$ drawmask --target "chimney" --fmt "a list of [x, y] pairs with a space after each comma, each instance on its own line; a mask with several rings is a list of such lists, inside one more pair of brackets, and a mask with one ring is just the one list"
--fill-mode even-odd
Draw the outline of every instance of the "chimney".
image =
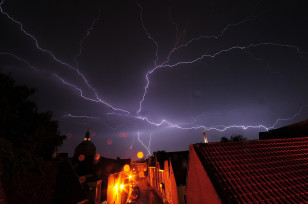
[[206, 132], [207, 131], [203, 130], [203, 135], [205, 144], [206, 143], [208, 143], [207, 136], [206, 137]]

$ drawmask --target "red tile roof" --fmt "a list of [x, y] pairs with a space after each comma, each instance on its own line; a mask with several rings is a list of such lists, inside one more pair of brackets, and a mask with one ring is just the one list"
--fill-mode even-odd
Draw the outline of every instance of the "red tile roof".
[[216, 190], [223, 202], [234, 202], [238, 203], [257, 202], [264, 202], [271, 203], [275, 202], [294, 203], [301, 203], [308, 202], [308, 137], [300, 138], [268, 140], [256, 140], [240, 142], [210, 143], [194, 144], [193, 146], [200, 160], [208, 174]]

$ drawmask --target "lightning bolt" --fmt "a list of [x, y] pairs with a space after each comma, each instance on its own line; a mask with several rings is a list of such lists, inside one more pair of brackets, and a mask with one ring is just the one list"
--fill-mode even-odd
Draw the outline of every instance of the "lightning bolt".
[[68, 86], [69, 86], [78, 91], [81, 97], [86, 100], [98, 103], [101, 103], [105, 105], [105, 106], [114, 110], [117, 111], [126, 112], [124, 113], [130, 114], [130, 112], [123, 109], [117, 108], [114, 107], [105, 101], [104, 101], [97, 96], [99, 95], [96, 95], [97, 98], [96, 99], [90, 98], [85, 96], [81, 88], [77, 87], [77, 86], [66, 81], [57, 74], [54, 73], [53, 75], [61, 81], [62, 83], [67, 85]]
[[141, 140], [140, 138], [140, 134], [138, 131], [137, 136], [138, 134], [138, 140], [147, 151], [147, 153], [148, 153], [146, 157], [150, 156], [151, 155], [150, 146], [152, 133], [150, 133], [149, 139], [149, 143], [147, 147]]
[[295, 118], [301, 114], [304, 110], [305, 109], [308, 107], [308, 104], [307, 104], [303, 106], [302, 105], [301, 109], [292, 116], [288, 118], [278, 118], [272, 126], [268, 128], [268, 130], [270, 129], [274, 129], [279, 122], [282, 121], [286, 121], [295, 119]]
[[[58, 75], [59, 74], [54, 73], [54, 76], [60, 80], [63, 83], [73, 88], [79, 92], [81, 97], [89, 101], [101, 103], [114, 110], [115, 111], [119, 111], [127, 113], [129, 113], [129, 112], [123, 109], [113, 107], [113, 106], [100, 98], [99, 98], [98, 94], [89, 83], [86, 78], [78, 69], [78, 68], [74, 67], [67, 63], [62, 61], [59, 59], [50, 51], [41, 47], [39, 44], [38, 40], [31, 34], [24, 29], [23, 24], [19, 21], [10, 16], [10, 15], [3, 10], [2, 6], [4, 2], [4, 0], [0, 2], [0, 12], [4, 15], [10, 20], [19, 26], [20, 31], [21, 31], [27, 36], [32, 39], [35, 43], [36, 48], [42, 52], [47, 54], [54, 60], [58, 63], [65, 66], [74, 71], [82, 78], [88, 88], [95, 92], [94, 93], [96, 97], [96, 99], [91, 98], [84, 96], [83, 91], [78, 87], [66, 81]], [[91, 31], [93, 30], [93, 26], [99, 17], [98, 15], [98, 18], [94, 20], [94, 21], [89, 29], [88, 28], [87, 35], [81, 41], [81, 45], [83, 45], [83, 43], [87, 36], [90, 35]], [[82, 46], [81, 46], [79, 54], [80, 53], [82, 52]]]
[[[262, 124], [256, 125], [218, 125], [214, 126], [196, 125], [192, 125], [195, 121], [192, 123], [175, 123], [164, 119], [159, 122], [155, 122], [151, 121], [148, 117], [145, 117], [138, 115], [127, 114], [109, 113], [109, 115], [115, 115], [138, 119], [147, 122], [147, 123], [157, 127], [173, 128], [185, 130], [198, 130], [196, 129], [212, 130], [220, 132], [223, 132], [229, 129], [235, 128], [239, 128], [244, 130], [251, 129], [263, 129], [267, 131], [271, 129], [275, 128], [280, 121], [286, 121], [294, 119], [302, 113], [308, 106], [308, 103], [300, 108], [300, 110], [290, 117], [286, 118], [278, 118], [271, 126], [267, 126]], [[189, 125], [188, 127], [186, 126]]]
[[268, 63], [262, 59], [255, 56], [250, 52], [247, 50], [245, 50], [243, 51], [253, 59], [262, 63], [265, 64], [270, 73], [275, 74], [281, 75], [279, 74], [281, 73], [273, 71], [269, 63]]
[[126, 124], [126, 122], [123, 123], [115, 127], [113, 127], [105, 122], [104, 121], [103, 122], [101, 118], [96, 116], [80, 115], [78, 115], [66, 114], [61, 117], [66, 118], [76, 118], [87, 119], [91, 119], [100, 120], [100, 122], [101, 122], [107, 127], [113, 130], [114, 131], [115, 131]]
[[63, 115], [62, 117], [67, 118], [78, 118], [93, 119], [101, 119], [98, 117], [92, 116], [88, 116], [78, 115], [80, 116], [69, 114], [65, 114], [67, 115]]
[[[6, 55], [12, 57], [21, 62], [25, 64], [29, 67], [35, 71], [43, 71], [36, 68], [32, 65], [26, 60], [17, 56], [17, 55], [11, 53], [5, 52], [0, 52], [0, 55]], [[0, 7], [1, 5], [3, 3], [0, 3]]]
[[[87, 100], [98, 103], [102, 103], [108, 107], [109, 108], [111, 108], [116, 111], [121, 111], [126, 113], [129, 114], [129, 112], [125, 110], [121, 109], [118, 109], [111, 106], [111, 105], [97, 97], [97, 99], [87, 98], [89, 97], [84, 96], [82, 89], [66, 81], [58, 75], [54, 73], [53, 76], [57, 78], [64, 84], [73, 88], [79, 92], [81, 97]], [[10, 53], [4, 52], [0, 52], [0, 55], [5, 55], [10, 56], [16, 59], [21, 62], [22, 62], [35, 71], [44, 71], [39, 69], [38, 69], [32, 65], [26, 60], [17, 56], [17, 55]], [[70, 114], [68, 114], [64, 116], [67, 117], [75, 117]], [[90, 116], [89, 118], [91, 118]]]
[[[142, 96], [142, 98], [139, 103], [139, 109], [137, 110], [137, 114], [139, 114], [142, 110], [142, 103], [144, 102], [147, 92], [148, 89], [150, 85], [150, 75], [151, 75], [158, 69], [167, 66], [167, 64], [170, 60], [170, 58], [176, 51], [187, 47], [194, 42], [205, 39], [205, 40], [214, 39], [218, 39], [222, 37], [226, 31], [233, 27], [238, 26], [247, 22], [257, 17], [253, 16], [253, 15], [255, 8], [254, 9], [251, 15], [251, 16], [248, 17], [244, 19], [239, 22], [231, 24], [229, 24], [225, 27], [222, 30], [218, 35], [200, 36], [192, 39], [185, 43], [181, 45], [177, 46], [178, 42], [178, 36], [177, 38], [178, 31], [178, 27], [176, 23], [174, 22], [172, 18], [170, 8], [169, 11], [169, 16], [170, 22], [176, 26], [176, 42], [174, 47], [169, 53], [164, 62], [159, 65], [158, 66], [155, 60], [155, 65], [152, 69], [148, 70], [145, 76], [145, 78], [146, 84], [144, 88], [144, 92]], [[149, 38], [150, 39], [151, 39], [156, 46], [156, 59], [158, 59], [158, 54], [157, 56], [158, 48], [158, 43], [152, 38], [150, 34], [145, 28], [142, 16], [143, 9], [137, 0], [137, 4], [141, 10], [141, 14], [140, 16], [141, 22], [145, 32]], [[181, 64], [185, 64], [185, 62], [181, 63], [179, 61], [178, 65]], [[195, 62], [190, 62], [193, 63]]]
[[130, 147], [131, 150], [133, 146], [135, 141], [135, 136], [133, 136], [133, 141]]
[[[247, 50], [254, 47], [265, 46], [275, 46], [294, 49], [299, 55], [303, 59], [302, 55], [303, 53], [298, 46], [286, 44], [270, 42], [251, 43], [251, 44], [241, 46], [239, 45], [234, 46], [224, 49], [218, 51], [213, 53], [205, 53], [202, 55], [191, 60], [185, 61], [179, 61], [173, 64], [169, 64], [170, 58], [177, 50], [183, 49], [189, 46], [195, 42], [202, 40], [216, 39], [222, 38], [227, 31], [233, 27], [241, 25], [256, 18], [258, 16], [252, 16], [255, 11], [256, 7], [260, 2], [255, 6], [250, 16], [236, 23], [229, 24], [221, 30], [221, 31], [218, 35], [200, 36], [192, 39], [181, 45], [177, 46], [178, 42], [178, 36], [177, 38], [178, 29], [177, 24], [172, 20], [170, 9], [169, 10], [169, 16], [170, 22], [176, 26], [176, 43], [173, 49], [171, 49], [164, 62], [160, 64], [155, 66], [146, 73], [145, 78], [146, 83], [144, 87], [144, 91], [141, 99], [139, 103], [139, 108], [137, 111], [138, 116], [128, 116], [131, 117], [135, 117], [148, 123], [152, 125], [159, 126], [165, 125], [168, 127], [183, 129], [199, 129], [214, 130], [222, 132], [228, 129], [233, 128], [240, 128], [245, 130], [249, 128], [259, 128], [264, 129], [267, 131], [272, 128], [276, 126], [279, 121], [284, 120], [292, 120], [301, 113], [304, 108], [302, 106], [301, 110], [292, 117], [283, 119], [279, 118], [275, 122], [272, 126], [268, 127], [262, 124], [258, 125], [232, 125], [230, 126], [220, 125], [208, 127], [202, 125], [186, 127], [183, 126], [183, 123], [176, 124], [163, 119], [159, 122], [152, 122], [149, 118], [145, 117], [139, 115], [142, 110], [142, 105], [145, 100], [148, 90], [150, 86], [150, 77], [153, 73], [159, 69], [164, 68], [174, 68], [180, 65], [188, 64], [192, 64], [203, 60], [207, 58], [212, 59], [220, 55], [228, 53], [235, 50], [242, 50], [246, 54], [256, 60], [260, 61], [264, 63], [264, 61], [252, 55], [253, 54]], [[149, 38], [153, 39], [148, 31], [144, 29]], [[143, 20], [141, 14], [141, 22], [143, 27], [145, 28]], [[142, 9], [141, 5], [137, 2], [138, 6]], [[267, 67], [269, 68], [268, 64], [266, 63]]]
[[[261, 61], [261, 59], [254, 57], [248, 50], [251, 48], [263, 46], [272, 46], [293, 49], [302, 57], [303, 52], [297, 46], [279, 43], [269, 42], [252, 43], [247, 45], [238, 45], [216, 51], [217, 52], [207, 52], [190, 60], [184, 61], [178, 61], [172, 64], [169, 62], [174, 53], [190, 46], [196, 42], [203, 40], [219, 39], [223, 37], [227, 31], [236, 26], [239, 26], [250, 21], [256, 17], [252, 15], [238, 22], [226, 25], [217, 35], [200, 36], [192, 39], [178, 46], [178, 25], [173, 20], [169, 9], [169, 18], [171, 23], [175, 25], [176, 29], [176, 42], [174, 46], [168, 54], [162, 63], [158, 64], [158, 56], [159, 46], [157, 41], [152, 36], [145, 26], [143, 19], [143, 7], [137, 0], [136, 3], [140, 10], [140, 19], [142, 27], [149, 40], [151, 40], [155, 47], [155, 54], [154, 67], [148, 70], [145, 76], [146, 85], [143, 88], [144, 91], [141, 99], [139, 102], [139, 108], [136, 115], [129, 112], [129, 111], [115, 107], [100, 98], [98, 94], [79, 70], [79, 62], [78, 60], [82, 55], [84, 43], [94, 29], [94, 26], [100, 19], [101, 10], [87, 30], [86, 35], [81, 39], [79, 44], [80, 46], [79, 52], [75, 57], [76, 67], [59, 59], [50, 51], [41, 47], [37, 39], [29, 32], [25, 30], [22, 23], [12, 17], [2, 9], [2, 5], [4, 4], [4, 0], [0, 2], [0, 13], [5, 16], [12, 22], [18, 25], [20, 31], [22, 32], [33, 41], [37, 49], [51, 57], [56, 62], [72, 70], [78, 74], [86, 85], [86, 86], [92, 90], [96, 97], [97, 98], [91, 98], [86, 96], [81, 88], [69, 82], [61, 77], [56, 73], [53, 73], [53, 76], [66, 85], [77, 91], [82, 98], [91, 102], [100, 103], [113, 110], [122, 113], [110, 113], [106, 115], [114, 115], [127, 117], [136, 120], [140, 120], [157, 127], [161, 127], [183, 129], [198, 129], [213, 130], [221, 132], [231, 128], [240, 128], [245, 130], [251, 128], [265, 129], [267, 131], [276, 127], [279, 122], [291, 120], [299, 116], [308, 105], [304, 105], [297, 113], [288, 118], [279, 118], [274, 122], [272, 126], [258, 125], [233, 125], [229, 126], [225, 125], [218, 125], [209, 127], [202, 125], [195, 125], [196, 120], [191, 123], [175, 123], [164, 119], [159, 122], [155, 122], [147, 117], [139, 115], [142, 110], [142, 105], [146, 98], [147, 93], [150, 86], [150, 77], [157, 70], [165, 68], [175, 68], [180, 65], [191, 64], [207, 59], [213, 59], [218, 56], [224, 54], [237, 50], [240, 50], [254, 58], [256, 60]], [[14, 58], [24, 63], [29, 67], [36, 71], [42, 71], [32, 66], [28, 61], [17, 56], [11, 53], [1, 52], [0, 55], [6, 55]], [[140, 139], [140, 134], [138, 131], [138, 141], [144, 146], [150, 156], [150, 146], [152, 133], [150, 134], [148, 147]], [[80, 116], [69, 114], [67, 114], [63, 117], [70, 118], [79, 118], [100, 119], [92, 116]], [[130, 147], [130, 150], [133, 146], [134, 142], [134, 136], [133, 139], [133, 143]], [[110, 126], [111, 129], [117, 129]]]
[[140, 9], [140, 18], [143, 30], [144, 30], [148, 38], [152, 41], [156, 48], [155, 53], [156, 57], [154, 63], [155, 66], [157, 66], [158, 56], [158, 43], [151, 35], [146, 28], [144, 24], [143, 17], [143, 8], [139, 2], [137, 1], [139, 0], [136, 0], [136, 2], [137, 4]]
[[51, 57], [57, 62], [73, 70], [74, 70], [81, 76], [85, 79], [85, 77], [74, 67], [60, 60], [50, 51], [41, 47], [40, 46], [37, 39], [31, 34], [24, 29], [23, 25], [20, 21], [16, 20], [3, 10], [2, 5], [4, 2], [3, 0], [0, 5], [0, 12], [13, 22], [19, 26], [20, 31], [21, 31], [27, 36], [32, 39], [35, 43], [36, 48], [42, 52], [47, 54]]
[[303, 58], [302, 55], [303, 53], [297, 46], [293, 45], [284, 44], [268, 42], [264, 42], [266, 43], [261, 43], [251, 44], [244, 46], [233, 46], [226, 49], [223, 49], [211, 54], [206, 53], [194, 59], [186, 61], [183, 61], [177, 62], [173, 64], [168, 64], [164, 63], [160, 65], [155, 67], [151, 70], [147, 72], [146, 77], [146, 82], [147, 82], [144, 88], [144, 92], [141, 100], [139, 103], [139, 110], [137, 111], [138, 115], [142, 110], [142, 103], [144, 102], [147, 92], [148, 89], [150, 85], [150, 78], [149, 80], [150, 75], [154, 73], [157, 69], [167, 67], [169, 68], [173, 68], [180, 65], [188, 64], [192, 64], [200, 61], [204, 59], [205, 58], [214, 58], [225, 53], [227, 53], [234, 50], [241, 50], [245, 51], [250, 48], [254, 47], [263, 46], [275, 46], [291, 48], [295, 49], [300, 55], [301, 58]]
[[169, 19], [171, 23], [175, 26], [176, 33], [175, 34], [175, 40], [176, 38], [175, 47], [176, 47], [179, 41], [178, 32], [179, 32], [178, 25], [173, 19], [172, 17], [171, 10], [169, 7]]
[[79, 68], [79, 60], [77, 60], [81, 57], [83, 50], [84, 44], [86, 40], [91, 34], [91, 33], [94, 29], [94, 25], [100, 20], [101, 12], [101, 10], [99, 10], [97, 17], [94, 19], [90, 26], [87, 30], [85, 36], [80, 40], [79, 47], [80, 47], [79, 52], [74, 58], [75, 63], [76, 61], [77, 69]]

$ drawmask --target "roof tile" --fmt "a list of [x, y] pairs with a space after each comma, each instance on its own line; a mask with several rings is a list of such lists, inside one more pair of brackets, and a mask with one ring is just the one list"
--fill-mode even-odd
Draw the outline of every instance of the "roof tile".
[[308, 198], [308, 137], [300, 138], [245, 141], [239, 142], [215, 143], [203, 143], [193, 145], [203, 165], [216, 189], [223, 201], [230, 202], [238, 202], [242, 203], [253, 202], [278, 203], [276, 202], [295, 203], [307, 202]]

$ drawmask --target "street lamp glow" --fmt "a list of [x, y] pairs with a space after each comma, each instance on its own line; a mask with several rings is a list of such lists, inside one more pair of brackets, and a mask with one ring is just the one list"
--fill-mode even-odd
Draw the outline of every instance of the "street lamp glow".
[[143, 152], [142, 153], [141, 151], [137, 153], [137, 157], [140, 159], [143, 158], [144, 155]]
[[129, 171], [130, 170], [130, 166], [127, 164], [125, 164], [123, 168], [125, 172], [126, 171]]
[[120, 189], [123, 189], [124, 187], [124, 185], [122, 183], [120, 186]]
[[115, 192], [119, 191], [118, 190], [118, 184], [116, 184], [114, 188]]

